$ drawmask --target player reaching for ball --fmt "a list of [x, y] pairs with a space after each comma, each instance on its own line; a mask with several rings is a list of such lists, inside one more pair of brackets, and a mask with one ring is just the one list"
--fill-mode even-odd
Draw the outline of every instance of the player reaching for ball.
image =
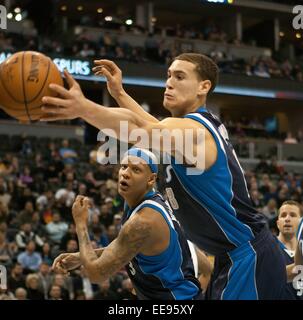
[[[203, 250], [215, 256], [214, 273], [210, 284], [209, 297], [213, 299], [285, 299], [286, 275], [282, 252], [278, 244], [268, 229], [263, 215], [254, 209], [248, 191], [244, 175], [225, 128], [218, 118], [211, 114], [206, 107], [207, 96], [215, 89], [218, 75], [218, 67], [211, 59], [201, 54], [185, 53], [175, 58], [168, 70], [163, 105], [173, 116], [160, 121], [148, 114], [123, 90], [121, 71], [113, 62], [106, 60], [99, 61], [100, 71], [107, 77], [108, 87], [121, 108], [108, 108], [95, 103], [85, 98], [78, 83], [66, 72], [66, 76], [70, 87], [69, 91], [53, 84], [52, 89], [61, 96], [57, 98], [47, 97], [43, 98], [45, 115], [44, 120], [72, 119], [80, 117], [92, 125], [100, 129], [111, 129], [120, 137], [120, 121], [128, 121], [128, 134], [141, 127], [151, 140], [153, 129], [169, 132], [172, 138], [172, 148], [169, 152], [171, 162], [167, 169], [166, 189], [176, 216], [190, 240]], [[185, 139], [186, 129], [192, 132], [193, 138], [191, 142], [196, 154], [202, 150], [205, 160], [202, 165], [197, 161], [193, 162], [176, 141], [173, 134], [176, 127]], [[205, 138], [197, 144], [197, 138], [202, 130]], [[189, 167], [197, 174], [186, 174]], [[112, 83], [118, 84], [118, 90], [113, 90]], [[161, 143], [160, 151], [168, 152]], [[184, 159], [184, 163], [176, 162], [179, 158]]]

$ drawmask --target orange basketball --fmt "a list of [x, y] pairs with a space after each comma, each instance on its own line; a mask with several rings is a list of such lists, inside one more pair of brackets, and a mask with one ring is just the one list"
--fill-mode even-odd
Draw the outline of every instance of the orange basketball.
[[29, 122], [40, 119], [42, 115], [41, 109], [43, 96], [55, 96], [55, 93], [49, 89], [49, 84], [54, 83], [63, 86], [63, 81], [60, 73], [57, 67], [50, 58], [38, 52], [30, 51], [24, 51], [13, 54], [0, 65], [0, 105], [7, 114], [23, 122]]

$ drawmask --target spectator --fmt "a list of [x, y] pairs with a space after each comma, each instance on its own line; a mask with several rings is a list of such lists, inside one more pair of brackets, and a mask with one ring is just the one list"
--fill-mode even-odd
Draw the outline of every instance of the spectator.
[[62, 146], [59, 151], [59, 153], [62, 159], [65, 164], [71, 164], [75, 163], [75, 158], [76, 160], [78, 156], [77, 153], [73, 149], [69, 147], [69, 141], [66, 139], [65, 138], [62, 142]]
[[16, 289], [15, 292], [15, 296], [16, 300], [27, 300], [27, 292], [24, 288], [20, 287]]
[[46, 225], [46, 231], [48, 235], [50, 240], [55, 244], [60, 244], [61, 241], [63, 237], [66, 233], [68, 229], [68, 224], [65, 222], [61, 221], [61, 215], [57, 212], [56, 211], [53, 215], [53, 218], [52, 222], [51, 222]]
[[110, 281], [111, 280], [107, 279], [106, 280], [99, 284], [99, 288], [97, 292], [96, 292], [94, 296], [94, 300], [119, 300], [120, 298], [120, 297], [116, 292], [111, 289], [110, 285]]
[[16, 262], [11, 270], [10, 274], [8, 277], [8, 285], [7, 285], [10, 291], [14, 292], [17, 288], [21, 287], [24, 288], [26, 287], [25, 282], [25, 278], [23, 274], [23, 269], [22, 265], [18, 262]]
[[24, 272], [27, 273], [34, 272], [38, 270], [42, 260], [40, 253], [39, 253], [35, 251], [36, 247], [35, 242], [31, 240], [32, 241], [29, 241], [26, 247], [26, 251], [20, 253], [17, 257], [17, 261], [21, 264], [24, 269]]
[[20, 251], [25, 249], [29, 241], [33, 240], [38, 247], [38, 248], [42, 249], [42, 247], [44, 243], [42, 239], [36, 234], [32, 231], [32, 228], [30, 223], [27, 222], [21, 225], [21, 229], [16, 235], [16, 243]]
[[48, 297], [48, 293], [52, 282], [52, 278], [50, 274], [50, 267], [47, 263], [43, 262], [42, 262], [39, 267], [39, 272], [37, 273], [38, 277], [38, 290], [44, 294], [44, 299], [46, 300]]
[[28, 274], [26, 278], [26, 286], [29, 300], [44, 300], [44, 294], [38, 289], [39, 283], [39, 278], [37, 274], [33, 273], [29, 274]]

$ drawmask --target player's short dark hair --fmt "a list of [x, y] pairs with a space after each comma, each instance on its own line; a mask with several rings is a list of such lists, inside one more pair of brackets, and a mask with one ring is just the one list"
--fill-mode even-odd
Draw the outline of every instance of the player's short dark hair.
[[202, 54], [192, 53], [183, 53], [174, 58], [174, 62], [176, 60], [187, 61], [192, 63], [196, 66], [196, 70], [198, 75], [201, 80], [209, 80], [211, 83], [211, 88], [209, 91], [209, 93], [213, 92], [217, 84], [218, 80], [219, 69], [217, 65], [212, 59], [207, 56]]
[[280, 210], [282, 206], [287, 205], [292, 205], [298, 207], [299, 211], [300, 217], [303, 217], [303, 210], [302, 205], [298, 202], [294, 200], [286, 200], [288, 201], [284, 201], [280, 207], [279, 210], [278, 215], [280, 215]]

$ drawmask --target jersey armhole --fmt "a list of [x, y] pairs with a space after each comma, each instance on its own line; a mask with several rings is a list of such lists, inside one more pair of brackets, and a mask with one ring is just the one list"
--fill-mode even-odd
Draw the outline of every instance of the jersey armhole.
[[201, 118], [194, 114], [189, 114], [184, 117], [184, 118], [188, 118], [200, 123], [201, 124], [208, 130], [214, 139], [217, 149], [217, 157], [215, 161], [210, 168], [206, 169], [203, 174], [207, 175], [211, 175], [216, 173], [217, 172], [216, 168], [218, 167], [218, 163], [220, 162], [223, 155], [223, 150], [221, 149], [225, 147], [220, 145], [222, 143], [217, 136], [213, 129], [211, 129], [209, 125]]

